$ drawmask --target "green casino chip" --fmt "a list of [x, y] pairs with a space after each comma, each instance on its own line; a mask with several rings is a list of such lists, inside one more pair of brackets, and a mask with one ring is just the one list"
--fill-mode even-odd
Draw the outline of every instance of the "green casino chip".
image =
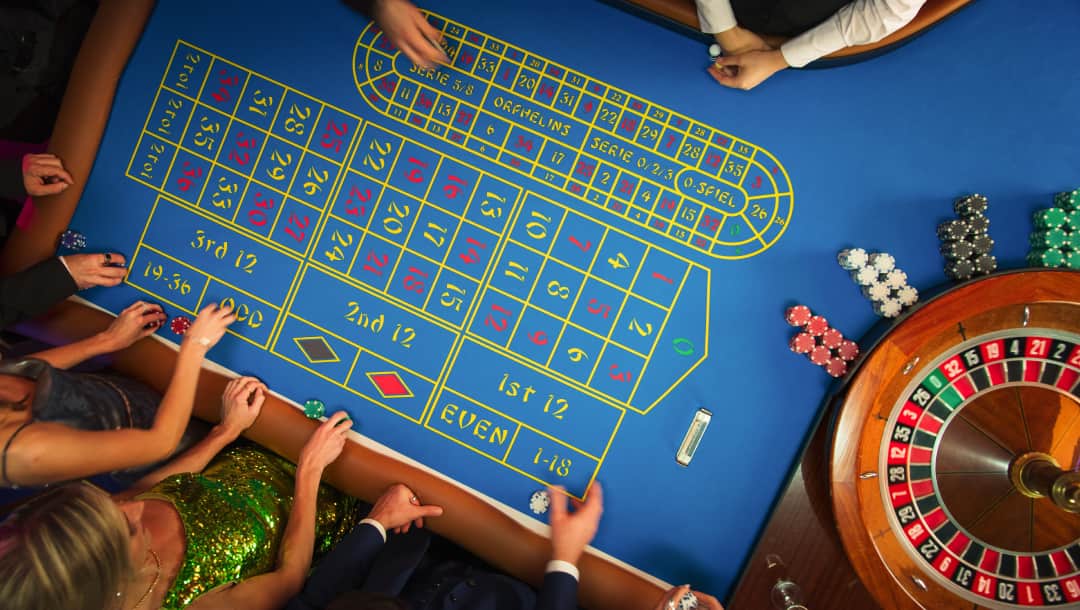
[[304, 412], [307, 417], [313, 419], [318, 419], [324, 416], [325, 412], [325, 406], [323, 402], [317, 399], [310, 399], [304, 402]]

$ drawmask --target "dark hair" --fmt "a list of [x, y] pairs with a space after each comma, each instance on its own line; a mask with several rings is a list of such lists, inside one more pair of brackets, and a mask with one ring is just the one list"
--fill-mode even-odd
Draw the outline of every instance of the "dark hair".
[[327, 606], [325, 610], [409, 610], [407, 604], [400, 599], [383, 594], [357, 591], [349, 591], [338, 596]]

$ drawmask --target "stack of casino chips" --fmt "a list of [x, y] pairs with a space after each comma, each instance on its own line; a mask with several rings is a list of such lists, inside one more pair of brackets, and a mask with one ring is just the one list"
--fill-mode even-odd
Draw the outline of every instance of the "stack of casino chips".
[[996, 270], [998, 261], [991, 253], [994, 243], [988, 232], [990, 222], [986, 214], [988, 202], [984, 195], [973, 194], [957, 199], [954, 203], [954, 208], [957, 218], [945, 221], [938, 225], [937, 234], [941, 242], [941, 252], [946, 261], [945, 274], [952, 280], [961, 281], [988, 274]]
[[1029, 265], [1038, 267], [1080, 269], [1080, 189], [1072, 191], [1060, 193], [1055, 196], [1055, 207], [1036, 211], [1033, 215], [1035, 230], [1030, 236], [1031, 249], [1027, 258]]
[[904, 309], [913, 305], [918, 301], [918, 291], [907, 283], [907, 274], [896, 266], [894, 256], [883, 252], [869, 253], [860, 247], [841, 250], [836, 257], [841, 267], [850, 272], [852, 278], [861, 288], [864, 295], [870, 300], [876, 314], [888, 318], [894, 318], [900, 315]]
[[839, 330], [832, 328], [824, 317], [815, 314], [806, 305], [795, 305], [786, 310], [786, 319], [789, 325], [801, 330], [790, 339], [789, 346], [792, 352], [806, 355], [813, 363], [823, 367], [830, 376], [837, 378], [842, 376], [847, 372], [849, 365], [859, 354], [859, 348], [855, 342], [845, 338]]

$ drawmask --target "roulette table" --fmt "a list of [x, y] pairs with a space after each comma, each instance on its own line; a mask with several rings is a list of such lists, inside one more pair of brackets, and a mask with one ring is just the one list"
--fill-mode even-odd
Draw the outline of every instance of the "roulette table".
[[[1030, 45], [1017, 49], [1006, 29], [1013, 7], [990, 0], [973, 5], [892, 55], [830, 71], [781, 73], [753, 92], [723, 91], [707, 76], [705, 45], [603, 4], [568, 2], [498, 6], [462, 1], [424, 7], [445, 37], [452, 64], [433, 71], [417, 70], [368, 20], [343, 4], [237, 3], [104, 3], [80, 57], [53, 142], [79, 181], [78, 190], [39, 203], [35, 219], [6, 246], [3, 265], [10, 270], [56, 252], [57, 236], [68, 227], [85, 234], [88, 251], [122, 251], [131, 269], [122, 288], [83, 293], [93, 307], [115, 312], [136, 298], [161, 302], [170, 316], [192, 316], [210, 302], [235, 306], [239, 318], [211, 358], [224, 369], [261, 376], [281, 398], [250, 435], [288, 456], [311, 428], [295, 405], [314, 399], [351, 413], [359, 434], [329, 480], [362, 498], [401, 476], [450, 511], [435, 528], [509, 571], [534, 582], [544, 559], [543, 518], [529, 511], [532, 493], [550, 483], [581, 499], [600, 480], [608, 506], [582, 579], [582, 603], [596, 607], [649, 607], [667, 583], [684, 583], [731, 600], [767, 527], [811, 436], [828, 413], [821, 397], [845, 389], [786, 348], [785, 306], [807, 302], [851, 338], [872, 327], [875, 315], [836, 263], [835, 251], [853, 244], [890, 252], [926, 296], [943, 290], [935, 230], [956, 196], [978, 190], [990, 197], [995, 252], [1004, 268], [1023, 267], [1028, 216], [1055, 192], [1076, 186], [1078, 84], [1062, 79], [1077, 51], [1066, 26], [1077, 7], [1062, 0], [1025, 19]], [[1005, 363], [983, 388], [973, 379], [948, 412], [978, 414], [1014, 383], [1065, 396], [1069, 362], [1077, 318], [1067, 304], [1033, 335], [1018, 323], [979, 327], [920, 353], [909, 373], [893, 373], [894, 394], [865, 381], [882, 351], [870, 337], [833, 433], [835, 455], [887, 456], [883, 438], [906, 434], [921, 461], [866, 463], [833, 472], [835, 490], [855, 473], [856, 500], [835, 494], [845, 547], [885, 559], [852, 563], [880, 603], [909, 603], [889, 571], [908, 560], [925, 586], [949, 600], [987, 599], [976, 569], [966, 579], [956, 564], [999, 562], [985, 576], [1040, 595], [1040, 604], [1073, 603], [1076, 524], [1055, 516], [1046, 540], [1014, 552], [1014, 572], [1001, 566], [1012, 541], [969, 535], [944, 539], [954, 572], [903, 546], [910, 513], [924, 529], [971, 528], [978, 518], [916, 505], [926, 496], [948, 508], [966, 488], [937, 489], [974, 441], [943, 412], [906, 422], [907, 383], [941, 381], [941, 393], [963, 383], [933, 371], [996, 340], [1041, 363], [1038, 374]], [[156, 383], [167, 377], [168, 346], [149, 341], [118, 358], [118, 368]], [[957, 301], [963, 315], [993, 300], [960, 287], [877, 334], [939, 324], [934, 303]], [[901, 466], [906, 486], [925, 481], [935, 492], [889, 508], [866, 504], [892, 470]], [[103, 319], [70, 303], [38, 327], [54, 338], [83, 335]], [[1040, 281], [1013, 280], [1008, 307], [1026, 306], [1039, 321]], [[1077, 433], [1067, 425], [1036, 449], [1070, 469], [1060, 439]], [[1050, 292], [1074, 304], [1075, 272], [1044, 272], [1057, 277]], [[211, 418], [215, 379], [203, 384], [198, 414]], [[854, 541], [862, 530], [894, 547]], [[999, 470], [984, 487], [1005, 494]], [[1051, 352], [1030, 353], [1040, 338]]]

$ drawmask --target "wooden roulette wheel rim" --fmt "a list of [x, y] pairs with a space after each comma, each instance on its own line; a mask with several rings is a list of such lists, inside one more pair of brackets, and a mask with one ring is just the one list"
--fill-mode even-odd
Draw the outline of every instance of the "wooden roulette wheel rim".
[[844, 549], [866, 587], [884, 608], [968, 609], [1037, 607], [1080, 608], [1080, 515], [1058, 508], [1049, 499], [1024, 496], [1009, 479], [1023, 455], [1048, 454], [1060, 464], [1059, 477], [1075, 477], [1080, 457], [1080, 272], [1041, 270], [1000, 274], [964, 284], [922, 305], [895, 325], [868, 353], [841, 398], [833, 437], [831, 483], [833, 507]]

